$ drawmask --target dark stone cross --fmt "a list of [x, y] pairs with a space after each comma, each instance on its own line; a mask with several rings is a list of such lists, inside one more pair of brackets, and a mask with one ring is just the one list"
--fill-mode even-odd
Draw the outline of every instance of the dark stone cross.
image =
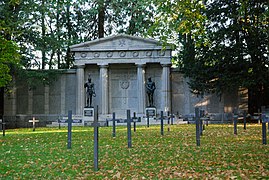
[[170, 132], [170, 112], [168, 110], [167, 115], [167, 120], [168, 128], [168, 132]]
[[197, 146], [200, 146], [200, 121], [199, 112], [199, 108], [195, 108], [195, 115], [196, 129], [196, 142]]
[[169, 111], [167, 113], [167, 117], [163, 115], [165, 114], [163, 113], [165, 112], [161, 111], [159, 120], [162, 122], [160, 123], [161, 129], [161, 135], [164, 135], [164, 122], [166, 119], [168, 126], [168, 133], [170, 130], [170, 119], [171, 117]]
[[132, 119], [133, 123], [134, 132], [136, 132], [136, 123], [138, 120], [137, 116], [136, 118], [136, 113], [134, 111]]
[[203, 124], [203, 119], [200, 117], [203, 117], [205, 113], [204, 110], [200, 110], [199, 119], [200, 124], [199, 125], [200, 136], [204, 135], [203, 134], [204, 126], [203, 127], [204, 122]]
[[131, 121], [130, 110], [127, 110], [127, 134], [128, 148], [131, 148], [132, 147], [131, 132]]
[[161, 111], [161, 120], [160, 118], [161, 122], [161, 135], [164, 135], [164, 124], [163, 119], [164, 121], [163, 111]]
[[175, 115], [173, 114], [170, 115], [171, 121], [171, 125], [174, 125], [174, 121]]
[[201, 123], [203, 127], [202, 128], [203, 132], [205, 129], [205, 125], [208, 126], [208, 122], [210, 118], [208, 117], [204, 114], [202, 114], [202, 117], [201, 115], [200, 120], [203, 122]]
[[262, 114], [261, 119], [262, 117], [262, 144], [266, 145], [267, 144], [266, 129], [266, 123], [269, 123], [269, 117], [267, 116], [265, 115], [267, 114]]
[[167, 115], [168, 116], [164, 116], [164, 112], [162, 111], [161, 110], [160, 118], [157, 120], [161, 120], [160, 127], [161, 125], [161, 135], [164, 135], [164, 122], [166, 119], [168, 126], [168, 133], [170, 130], [170, 119], [175, 116], [171, 115], [170, 114], [168, 110]]
[[102, 122], [102, 125], [98, 120], [98, 105], [95, 109], [94, 107], [94, 120], [92, 124], [91, 122], [91, 127], [94, 127], [94, 147], [93, 145], [94, 151], [94, 170], [97, 171], [98, 171], [98, 162], [99, 156], [98, 158], [99, 152], [99, 127], [104, 126], [105, 126], [106, 122]]
[[113, 120], [112, 118], [113, 131], [112, 136], [115, 137], [116, 137], [116, 116], [114, 111], [113, 114]]
[[34, 116], [32, 120], [29, 120], [30, 124], [31, 122], [33, 126], [33, 131], [35, 131], [35, 124], [40, 121], [36, 119], [35, 118]]
[[149, 127], [149, 121], [150, 115], [149, 117], [149, 112], [147, 110], [146, 114], [147, 118], [147, 127]]
[[136, 117], [136, 113], [134, 111], [133, 116], [131, 119], [131, 122], [133, 122], [134, 130], [135, 133], [136, 131], [136, 124], [137, 122], [141, 122], [141, 117]]
[[4, 135], [5, 137], [5, 124], [6, 124], [3, 119], [0, 119], [0, 123], [2, 126], [3, 137]]
[[99, 152], [98, 148], [99, 144], [99, 127], [101, 127], [101, 123], [99, 122], [98, 121], [98, 105], [96, 109], [95, 108], [94, 117], [94, 121], [91, 125], [93, 128], [94, 126], [94, 170], [97, 171], [98, 171], [98, 156]]
[[121, 120], [123, 119], [116, 119], [116, 115], [115, 112], [113, 112], [112, 117], [112, 119], [106, 119], [107, 125], [108, 126], [109, 125], [109, 121], [112, 121], [113, 130], [112, 135], [112, 137], [116, 137], [116, 122], [120, 121]]
[[243, 114], [243, 118], [244, 126], [244, 130], [246, 130], [246, 111], [244, 111]]
[[237, 135], [237, 125], [238, 119], [238, 115], [233, 115], [234, 131], [234, 134]]
[[72, 112], [70, 109], [68, 112], [68, 121], [67, 119], [68, 125], [68, 132], [67, 145], [67, 149], [71, 149], [72, 134]]

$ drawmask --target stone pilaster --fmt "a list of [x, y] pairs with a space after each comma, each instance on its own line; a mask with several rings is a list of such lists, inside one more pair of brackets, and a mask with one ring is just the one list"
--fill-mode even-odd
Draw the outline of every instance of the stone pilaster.
[[29, 88], [28, 89], [28, 114], [31, 115], [33, 114], [33, 89]]
[[137, 113], [140, 114], [144, 114], [145, 106], [145, 64], [137, 64], [137, 91], [138, 95], [137, 93], [138, 100], [137, 98], [138, 102], [137, 105], [138, 105], [137, 109]]
[[49, 114], [49, 86], [47, 85], [45, 85], [44, 90], [44, 112], [45, 114]]
[[170, 79], [170, 70], [171, 64], [161, 64], [162, 66], [162, 87], [161, 96], [162, 100], [161, 102], [162, 106], [160, 107], [164, 108], [164, 111], [170, 111], [171, 113], [171, 96]]
[[15, 80], [15, 78], [14, 78], [12, 83], [14, 84], [14, 85], [9, 93], [5, 93], [4, 91], [4, 110], [3, 115], [8, 116], [15, 116], [17, 113], [17, 88]]
[[108, 102], [109, 97], [108, 92], [108, 65], [100, 65], [100, 82], [101, 98], [100, 96], [101, 100], [101, 104], [100, 106], [101, 114], [108, 114], [109, 100]]
[[65, 114], [66, 110], [65, 112], [65, 105], [66, 91], [66, 86], [65, 88], [66, 84], [66, 78], [63, 74], [61, 77], [61, 114]]
[[84, 67], [86, 66], [82, 65], [78, 65], [80, 66], [77, 66], [77, 99], [76, 104], [77, 102], [76, 110], [76, 114], [78, 115], [82, 115], [83, 113], [83, 108], [85, 103], [84, 102], [84, 96], [85, 92], [84, 87]]

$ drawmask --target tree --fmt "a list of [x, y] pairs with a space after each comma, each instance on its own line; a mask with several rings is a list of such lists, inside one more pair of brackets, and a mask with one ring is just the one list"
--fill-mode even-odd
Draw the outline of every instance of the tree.
[[[22, 63], [25, 69], [34, 69], [72, 68], [74, 59], [69, 48], [70, 45], [100, 38], [116, 33], [122, 33], [144, 35], [148, 27], [153, 21], [153, 7], [152, 3], [146, 0], [95, 0], [91, 1], [83, 0], [28, 0], [24, 1], [14, 0], [10, 1], [4, 0], [0, 9], [6, 14], [2, 17], [6, 21], [13, 21], [6, 26], [14, 30], [9, 36], [18, 44], [20, 51]], [[14, 2], [13, 6], [8, 2]]]
[[18, 50], [19, 50], [17, 44], [12, 40], [13, 34], [15, 34], [16, 33], [17, 19], [19, 8], [17, 2], [18, 1], [4, 1], [0, 2], [0, 56], [0, 87], [5, 87], [12, 79], [13, 73], [15, 70], [15, 68], [19, 67], [20, 57]]
[[4, 39], [1, 35], [0, 38], [0, 87], [5, 87], [12, 79], [11, 69], [17, 66], [18, 65], [20, 56], [19, 56], [18, 52], [18, 48], [15, 43], [9, 40]]
[[[188, 0], [177, 2], [172, 1], [160, 0], [158, 10], [160, 11], [158, 20], [156, 24], [160, 36], [165, 40], [172, 36], [179, 35], [178, 41], [179, 43], [179, 54], [176, 58], [177, 62], [185, 76], [190, 78], [189, 86], [195, 94], [216, 93], [219, 95], [232, 89], [244, 88], [248, 88], [250, 93], [254, 91], [255, 98], [260, 97], [259, 102], [251, 103], [250, 112], [256, 111], [262, 105], [268, 105], [269, 97], [265, 95], [268, 91], [269, 83], [268, 58], [268, 5], [266, 1], [262, 0], [258, 1], [250, 0], [245, 1], [241, 0], [220, 0], [208, 1]], [[163, 26], [168, 23], [168, 27]], [[262, 99], [267, 99], [264, 103]], [[249, 102], [252, 102], [250, 97]]]

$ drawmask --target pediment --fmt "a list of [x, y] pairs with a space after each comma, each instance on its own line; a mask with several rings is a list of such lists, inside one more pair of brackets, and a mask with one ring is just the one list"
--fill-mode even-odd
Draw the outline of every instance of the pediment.
[[146, 50], [151, 49], [153, 50], [162, 49], [162, 48], [161, 44], [157, 41], [152, 39], [145, 39], [140, 37], [127, 35], [123, 34], [118, 34], [120, 35], [116, 35], [103, 38], [78, 44], [74, 45], [70, 47], [72, 52], [87, 51], [108, 51], [129, 50]]

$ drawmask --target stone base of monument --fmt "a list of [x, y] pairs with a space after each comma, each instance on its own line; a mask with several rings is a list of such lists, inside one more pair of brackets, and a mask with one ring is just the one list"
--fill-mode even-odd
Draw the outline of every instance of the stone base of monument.
[[85, 126], [87, 126], [93, 122], [94, 120], [94, 108], [92, 107], [85, 107], [83, 111], [83, 122]]
[[[50, 124], [45, 125], [48, 127], [58, 127], [60, 125], [62, 127], [68, 126], [68, 117], [66, 116], [61, 116], [58, 120], [57, 122], [53, 122]], [[84, 126], [84, 125], [83, 121], [82, 116], [78, 115], [72, 115], [72, 126]]]
[[146, 117], [149, 116], [149, 118], [153, 119], [156, 118], [157, 113], [157, 109], [154, 107], [148, 107], [145, 109]]

